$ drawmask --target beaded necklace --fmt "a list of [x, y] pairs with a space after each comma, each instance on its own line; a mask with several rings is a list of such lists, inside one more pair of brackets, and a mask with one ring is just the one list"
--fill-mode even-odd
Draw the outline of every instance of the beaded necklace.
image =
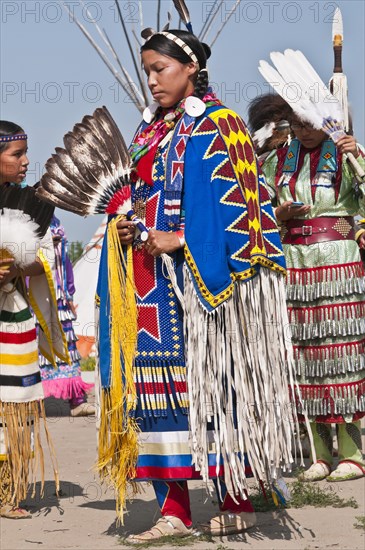
[[[180, 128], [181, 124], [189, 120], [189, 132], [184, 131], [182, 135], [184, 142], [184, 151], [194, 124], [194, 116], [188, 115], [185, 109], [185, 98], [172, 108], [166, 109], [159, 108], [156, 112], [155, 119], [149, 126], [142, 126], [140, 131], [136, 135], [130, 147], [130, 152], [135, 168], [132, 174], [132, 183], [134, 182], [132, 189], [132, 202], [134, 211], [138, 217], [145, 220], [146, 203], [153, 180], [152, 170], [155, 160], [157, 149], [167, 134], [176, 128], [177, 133]], [[183, 170], [179, 171], [181, 181], [173, 178], [170, 173], [166, 173], [165, 192], [165, 215], [171, 227], [178, 227], [180, 222], [180, 205], [182, 189]], [[222, 104], [210, 90], [202, 100], [206, 107]], [[180, 162], [185, 155], [180, 150]], [[173, 201], [174, 209], [171, 209], [171, 201]], [[170, 147], [170, 151], [175, 147]]]
[[[130, 147], [130, 153], [132, 161], [136, 165], [140, 159], [152, 149], [156, 148], [169, 131], [173, 129], [185, 111], [185, 102], [186, 98], [183, 98], [177, 105], [169, 109], [162, 109], [161, 107], [156, 111], [156, 115], [154, 121], [140, 132], [137, 133]], [[204, 96], [202, 100], [206, 105], [208, 107], [221, 104], [221, 103], [211, 91]]]

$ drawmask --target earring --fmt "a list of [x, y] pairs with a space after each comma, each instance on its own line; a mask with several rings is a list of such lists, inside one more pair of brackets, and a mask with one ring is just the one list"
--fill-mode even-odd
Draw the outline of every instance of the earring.
[[159, 103], [155, 102], [154, 102], [143, 110], [143, 119], [146, 123], [150, 124], [152, 121], [159, 106]]

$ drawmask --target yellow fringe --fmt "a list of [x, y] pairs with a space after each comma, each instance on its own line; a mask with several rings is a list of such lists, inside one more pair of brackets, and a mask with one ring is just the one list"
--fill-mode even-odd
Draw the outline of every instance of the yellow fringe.
[[[52, 331], [45, 319], [42, 311], [31, 288], [29, 288], [28, 296], [30, 304], [45, 335], [49, 348], [48, 352], [44, 347], [40, 346], [40, 350], [42, 354], [57, 370], [58, 366], [56, 360], [56, 356], [62, 361], [70, 365], [72, 364], [65, 333], [57, 313], [53, 329]], [[44, 269], [44, 273], [48, 286], [50, 303], [52, 303], [54, 311], [57, 312], [57, 301], [53, 275], [51, 267], [41, 249], [38, 252], [38, 258], [42, 264]], [[56, 332], [62, 339], [62, 351], [58, 350], [57, 349], [53, 342]]]
[[37, 401], [21, 403], [9, 403], [0, 401], [0, 419], [4, 436], [5, 447], [8, 451], [6, 458], [2, 463], [1, 473], [7, 474], [1, 476], [0, 487], [0, 496], [1, 504], [9, 504], [18, 506], [20, 501], [26, 498], [30, 485], [33, 485], [32, 498], [35, 494], [36, 474], [40, 469], [41, 479], [41, 496], [43, 496], [44, 486], [44, 455], [41, 443], [40, 430], [41, 418], [43, 422], [53, 467], [57, 494], [59, 490], [59, 474], [53, 444], [50, 438], [46, 423], [46, 418], [43, 401]]
[[[13, 255], [5, 248], [0, 248], [0, 260], [9, 259], [9, 258], [13, 258]], [[3, 264], [2, 267], [3, 271], [4, 270], [10, 269], [11, 264]]]
[[110, 307], [110, 326], [111, 360], [110, 388], [102, 391], [100, 406], [101, 413], [98, 448], [99, 452], [97, 467], [102, 478], [109, 481], [115, 487], [117, 517], [123, 524], [123, 517], [127, 496], [127, 481], [134, 478], [138, 454], [138, 426], [135, 420], [129, 414], [135, 403], [137, 398], [133, 372], [133, 368], [137, 339], [137, 309], [133, 274], [132, 247], [128, 246], [126, 260], [116, 226], [121, 217], [117, 217], [110, 222], [107, 229], [108, 255], [108, 276]]

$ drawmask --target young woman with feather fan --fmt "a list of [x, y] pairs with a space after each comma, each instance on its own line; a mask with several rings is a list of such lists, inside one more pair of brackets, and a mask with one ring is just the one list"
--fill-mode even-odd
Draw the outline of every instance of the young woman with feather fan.
[[[364, 148], [356, 142], [353, 136], [346, 135], [334, 143], [323, 130], [314, 128], [310, 122], [302, 119], [287, 105], [284, 109], [290, 125], [293, 138], [290, 144], [278, 148], [263, 158], [262, 166], [275, 207], [275, 214], [280, 226], [288, 270], [287, 285], [287, 300], [301, 400], [300, 412], [306, 412], [310, 419], [316, 456], [312, 465], [302, 476], [305, 481], [316, 481], [326, 478], [329, 482], [360, 478], [365, 474], [365, 464], [362, 453], [360, 419], [365, 413], [365, 275], [354, 233], [354, 215], [365, 212], [364, 192], [356, 195], [354, 187], [354, 174], [345, 156], [351, 152], [360, 165], [365, 168]], [[272, 95], [268, 94], [257, 98], [249, 110], [250, 129], [255, 132], [269, 122], [256, 115]], [[338, 444], [339, 464], [333, 472], [332, 433], [331, 422], [336, 424]], [[285, 101], [276, 95], [276, 103]]]
[[[241, 532], [255, 523], [254, 511], [247, 495], [247, 474], [271, 482], [277, 477], [279, 467], [290, 468], [295, 420], [287, 409], [287, 381], [293, 382], [290, 372], [291, 350], [286, 342], [284, 331], [286, 314], [283, 277], [285, 270], [280, 240], [266, 188], [260, 176], [249, 134], [241, 118], [221, 103], [209, 89], [206, 65], [211, 50], [188, 31], [173, 31], [142, 34], [147, 39], [141, 50], [143, 65], [155, 103], [144, 112], [144, 120], [136, 133], [130, 148], [132, 160], [131, 187], [133, 210], [148, 228], [148, 239], [143, 241], [133, 221], [111, 219], [104, 243], [98, 285], [100, 328], [101, 421], [99, 433], [99, 469], [117, 488], [118, 510], [124, 507], [127, 481], [152, 481], [162, 516], [151, 530], [127, 538], [129, 543], [138, 544], [170, 535], [182, 537], [193, 532], [187, 480], [193, 479], [214, 480], [221, 512], [205, 526], [211, 534], [218, 535]], [[183, 301], [181, 305], [174, 291], [175, 286], [165, 272], [163, 259], [169, 255]], [[114, 289], [119, 270], [127, 272], [122, 296]], [[113, 250], [117, 250], [117, 263], [124, 257], [123, 266], [115, 267]], [[114, 229], [122, 246], [119, 251]], [[278, 407], [270, 406], [275, 399]]]
[[151, 481], [162, 516], [149, 531], [127, 537], [130, 544], [140, 544], [171, 535], [185, 537], [193, 532], [187, 480], [202, 479], [211, 490], [214, 483], [221, 511], [204, 526], [211, 535], [225, 535], [240, 532], [255, 524], [255, 515], [248, 497], [247, 475], [270, 484], [274, 493], [285, 502], [281, 471], [292, 468], [295, 433], [299, 432], [297, 420], [288, 402], [288, 382], [294, 391], [292, 348], [286, 337], [287, 317], [284, 276], [287, 269], [267, 187], [260, 173], [250, 136], [242, 119], [218, 100], [209, 86], [207, 63], [211, 50], [194, 36], [184, 0], [173, 0], [189, 31], [144, 29], [142, 36], [146, 41], [140, 52], [154, 102], [146, 110], [129, 149], [106, 107], [98, 108], [63, 137], [64, 147], [58, 148], [48, 161], [37, 194], [54, 205], [81, 215], [107, 212], [110, 216], [104, 239], [98, 283], [100, 411], [98, 470], [116, 489], [118, 518], [122, 519], [130, 486], [137, 493], [136, 481]]
[[[45, 236], [54, 209], [36, 198], [34, 189], [20, 187], [24, 181], [28, 167], [27, 148], [27, 136], [21, 127], [11, 122], [0, 121], [0, 336], [0, 467], [1, 474], [0, 489], [0, 517], [19, 519], [31, 517], [28, 511], [19, 507], [19, 503], [26, 498], [29, 487], [36, 479], [36, 466], [41, 463], [42, 489], [44, 480], [43, 453], [40, 436], [41, 421], [43, 421], [53, 462], [55, 460], [53, 449], [46, 426], [43, 402], [43, 392], [38, 361], [38, 346], [35, 327], [29, 304], [29, 299], [41, 325], [39, 344], [44, 353], [54, 362], [55, 354], [68, 361], [66, 342], [60, 325], [56, 320], [57, 310], [53, 306], [54, 289], [50, 275], [50, 263], [52, 259], [52, 244]], [[30, 283], [28, 295], [25, 285], [25, 276], [29, 277]], [[55, 478], [58, 485], [58, 474], [55, 468]]]

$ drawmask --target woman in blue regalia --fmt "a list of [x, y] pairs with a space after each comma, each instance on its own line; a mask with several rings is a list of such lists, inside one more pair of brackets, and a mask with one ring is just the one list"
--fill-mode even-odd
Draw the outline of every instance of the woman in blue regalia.
[[[120, 245], [120, 261], [126, 272], [126, 290], [120, 302], [113, 289], [113, 259], [118, 245], [107, 230], [102, 256], [97, 295], [100, 319], [99, 351], [101, 391], [101, 420], [99, 434], [99, 468], [116, 486], [118, 509], [123, 509], [127, 481], [152, 481], [162, 516], [150, 530], [127, 538], [130, 543], [147, 542], [167, 535], [186, 536], [193, 532], [187, 481], [193, 479], [214, 480], [221, 512], [208, 524], [211, 534], [237, 533], [255, 524], [255, 514], [247, 494], [247, 476], [253, 474], [257, 480], [273, 482], [281, 468], [290, 468], [295, 421], [288, 405], [288, 382], [292, 384], [290, 340], [285, 333], [287, 318], [284, 287], [285, 264], [279, 237], [267, 189], [256, 162], [251, 139], [241, 118], [217, 99], [208, 86], [207, 60], [211, 50], [188, 31], [170, 30], [151, 34], [141, 48], [143, 65], [154, 102], [145, 112], [130, 148], [133, 163], [132, 178], [132, 208], [148, 229], [148, 239], [143, 241], [133, 222], [125, 219], [117, 223]], [[126, 313], [119, 313], [128, 298], [128, 284], [133, 286], [133, 298]], [[127, 317], [125, 332], [119, 347], [116, 334]], [[166, 257], [170, 258], [176, 279], [167, 273]], [[137, 335], [135, 341], [127, 335], [134, 327]]]

